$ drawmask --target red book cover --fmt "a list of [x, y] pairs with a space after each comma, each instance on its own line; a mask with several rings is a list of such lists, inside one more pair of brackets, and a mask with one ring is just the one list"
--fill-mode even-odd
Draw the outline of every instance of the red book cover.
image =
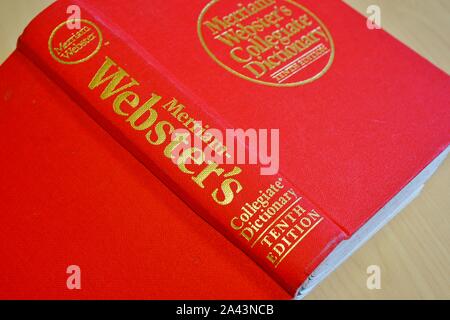
[[[284, 0], [228, 1], [153, 1], [150, 8], [147, 1], [59, 1], [39, 15], [22, 34], [16, 51], [0, 69], [2, 150], [1, 193], [1, 237], [0, 296], [4, 298], [227, 298], [282, 299], [306, 293], [314, 276], [319, 280], [339, 261], [392, 215], [446, 154], [450, 134], [449, 77], [381, 30], [369, 31], [363, 18], [340, 1]], [[278, 128], [280, 133], [280, 169], [273, 175], [261, 175], [261, 165], [221, 163], [212, 157], [232, 158], [234, 153], [207, 133], [209, 128]], [[204, 149], [189, 148], [175, 161], [172, 153], [184, 140], [170, 139], [176, 129], [185, 129], [202, 140]], [[67, 291], [64, 269], [71, 264], [83, 266], [83, 291]], [[67, 6], [79, 5], [82, 18], [67, 22]], [[77, 30], [68, 29], [68, 23], [79, 23]]]

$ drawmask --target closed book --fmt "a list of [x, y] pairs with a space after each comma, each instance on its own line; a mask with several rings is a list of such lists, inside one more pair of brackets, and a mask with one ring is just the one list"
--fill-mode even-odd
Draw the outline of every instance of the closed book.
[[[18, 42], [18, 48], [0, 69], [1, 107], [3, 111], [0, 146], [3, 151], [1, 177], [1, 237], [0, 296], [19, 298], [229, 298], [270, 299], [301, 298], [307, 293], [416, 196], [427, 179], [447, 156], [450, 130], [449, 77], [383, 31], [368, 29], [364, 18], [339, 1], [316, 2], [311, 0], [201, 1], [142, 1], [57, 1], [30, 23]], [[217, 136], [229, 129], [279, 129], [279, 145], [269, 150], [281, 160], [272, 173], [267, 163], [257, 164], [235, 161], [236, 150], [253, 152], [248, 138], [233, 140], [235, 150]], [[83, 291], [68, 291], [64, 269], [73, 264], [83, 269]], [[200, 145], [183, 150], [178, 158], [173, 155], [188, 139], [200, 139]], [[76, 4], [80, 9], [80, 18], [68, 18], [67, 8]], [[173, 135], [182, 128], [189, 136]]]

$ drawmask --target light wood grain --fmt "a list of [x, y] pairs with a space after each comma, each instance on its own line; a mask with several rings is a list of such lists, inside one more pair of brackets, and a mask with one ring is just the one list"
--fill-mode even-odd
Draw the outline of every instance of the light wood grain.
[[[420, 196], [361, 249], [348, 260], [310, 295], [309, 299], [450, 299], [450, 159], [447, 159], [435, 175], [429, 182]], [[348, 4], [364, 14], [369, 5], [376, 4], [381, 7], [383, 28], [440, 68], [450, 74], [450, 0], [345, 0]], [[49, 0], [0, 0], [0, 62], [4, 61], [15, 48], [16, 39], [27, 24], [34, 16], [53, 1]], [[382, 290], [368, 290], [366, 286], [366, 270], [369, 265], [380, 265], [382, 273]]]
[[[421, 195], [373, 238], [318, 287], [308, 298], [313, 299], [450, 299], [450, 159], [447, 159], [437, 172], [427, 184]], [[345, 2], [364, 14], [370, 4], [380, 5], [382, 17], [382, 27], [391, 34], [444, 71], [450, 74], [450, 1], [446, 0], [346, 0]], [[366, 270], [369, 265], [380, 265], [382, 273], [382, 290], [369, 290], [366, 285], [367, 275]]]

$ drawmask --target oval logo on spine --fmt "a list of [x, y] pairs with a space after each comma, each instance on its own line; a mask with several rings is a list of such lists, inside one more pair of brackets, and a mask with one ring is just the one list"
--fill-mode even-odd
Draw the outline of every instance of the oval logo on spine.
[[201, 44], [211, 58], [228, 71], [239, 77], [255, 83], [271, 86], [282, 87], [290, 87], [302, 85], [315, 81], [324, 75], [332, 65], [335, 52], [334, 44], [331, 34], [323, 23], [315, 14], [295, 0], [213, 0], [204, 9], [200, 15], [198, 22], [198, 34]]
[[93, 57], [101, 48], [103, 41], [103, 37], [101, 31], [93, 22], [86, 20], [75, 20], [80, 22], [80, 29], [69, 29], [67, 26], [67, 21], [63, 22], [54, 29], [49, 39], [48, 45], [50, 53], [55, 60], [63, 64], [78, 64], [86, 61]]

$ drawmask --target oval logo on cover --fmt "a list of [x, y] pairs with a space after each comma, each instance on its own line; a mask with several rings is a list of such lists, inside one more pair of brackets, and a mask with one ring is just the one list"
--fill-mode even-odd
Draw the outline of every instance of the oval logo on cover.
[[213, 0], [204, 9], [200, 15], [198, 22], [198, 35], [203, 47], [211, 58], [228, 71], [239, 77], [252, 82], [270, 86], [283, 87], [290, 87], [302, 85], [315, 81], [324, 75], [332, 65], [335, 52], [334, 44], [331, 34], [323, 23], [315, 14], [295, 0]]
[[49, 39], [48, 45], [50, 53], [55, 60], [63, 64], [78, 64], [86, 61], [93, 57], [101, 49], [103, 38], [101, 31], [93, 22], [86, 20], [73, 20], [69, 22], [80, 21], [80, 29], [69, 29], [66, 21], [57, 26], [53, 31]]

